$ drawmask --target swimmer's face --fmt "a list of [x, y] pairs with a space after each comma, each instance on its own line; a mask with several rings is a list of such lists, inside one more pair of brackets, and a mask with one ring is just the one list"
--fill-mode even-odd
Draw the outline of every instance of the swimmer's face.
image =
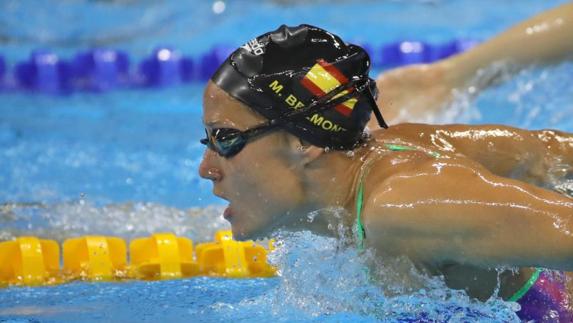
[[[250, 141], [238, 154], [230, 158], [223, 158], [211, 149], [206, 149], [199, 170], [200, 175], [204, 178], [212, 180], [214, 184], [214, 194], [226, 200], [230, 203], [223, 216], [232, 224], [233, 235], [237, 239], [251, 239], [265, 236], [273, 229], [287, 223], [292, 214], [304, 201], [304, 193], [299, 174], [300, 170], [296, 150], [291, 143], [293, 137], [282, 131], [276, 130]], [[238, 101], [234, 99], [210, 81], [204, 93], [203, 121], [207, 131], [219, 128], [231, 128], [243, 131], [262, 123], [266, 120]]]

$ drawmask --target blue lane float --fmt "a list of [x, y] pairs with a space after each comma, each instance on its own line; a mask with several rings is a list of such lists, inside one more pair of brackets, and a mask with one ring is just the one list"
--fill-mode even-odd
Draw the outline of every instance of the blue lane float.
[[235, 47], [222, 45], [219, 45], [214, 47], [207, 53], [201, 56], [199, 72], [199, 81], [206, 81], [210, 79], [210, 78], [216, 70], [233, 51], [234, 51]]
[[78, 53], [75, 57], [71, 65], [71, 77], [73, 81], [73, 88], [94, 91], [105, 91], [121, 87], [126, 87], [129, 83], [129, 59], [127, 53], [110, 49], [96, 49]]
[[62, 60], [55, 54], [48, 50], [37, 50], [32, 53], [27, 61], [17, 64], [15, 70], [15, 78], [18, 84], [21, 88], [40, 92], [56, 94], [69, 91], [70, 69], [69, 63]]
[[407, 65], [429, 63], [463, 52], [475, 46], [479, 43], [474, 40], [459, 39], [439, 44], [430, 44], [426, 42], [414, 41], [405, 41], [388, 44], [382, 46], [379, 52], [379, 58], [374, 60], [383, 68], [392, 68]]
[[434, 46], [432, 46], [431, 61], [434, 61], [446, 58], [453, 55], [466, 51], [474, 47], [480, 43], [476, 40], [466, 39], [457, 39], [445, 43]]
[[3, 56], [0, 56], [0, 83], [3, 83], [4, 79], [4, 77], [6, 70], [6, 66], [5, 61]]
[[423, 42], [415, 41], [403, 41], [382, 46], [380, 53], [380, 61], [383, 67], [388, 68], [412, 64], [429, 63], [431, 57], [429, 45]]
[[193, 80], [194, 64], [192, 59], [188, 57], [185, 57], [178, 51], [168, 47], [159, 47], [154, 50], [151, 56], [143, 60], [143, 61], [139, 66], [139, 71], [142, 77], [142, 84], [148, 87], [161, 87], [175, 85], [185, 82], [189, 82]]
[[[149, 56], [145, 57], [138, 63], [131, 64], [135, 61], [124, 51], [106, 48], [99, 48], [80, 51], [68, 61], [50, 50], [42, 49], [33, 51], [26, 61], [16, 63], [11, 74], [2, 56], [0, 56], [0, 86], [5, 92], [27, 91], [51, 94], [65, 94], [84, 91], [95, 93], [124, 88], [161, 88], [186, 83], [207, 81], [218, 67], [236, 47], [228, 45], [218, 45], [196, 58], [186, 56], [176, 49], [166, 46], [155, 48]], [[463, 52], [479, 43], [475, 40], [455, 39], [444, 43], [434, 44], [418, 41], [401, 41], [377, 46], [367, 43], [360, 43], [372, 57], [373, 67], [379, 69], [387, 69], [411, 64], [430, 63]]]

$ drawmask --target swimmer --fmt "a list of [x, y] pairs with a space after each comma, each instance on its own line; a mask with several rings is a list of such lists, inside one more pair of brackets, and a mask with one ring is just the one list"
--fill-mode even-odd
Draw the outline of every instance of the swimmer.
[[[344, 43], [339, 37], [317, 27], [303, 25], [296, 27], [283, 26], [250, 41], [232, 54], [215, 73], [205, 90], [203, 112], [206, 137], [200, 141], [207, 146], [199, 171], [201, 176], [214, 182], [214, 194], [230, 202], [223, 215], [231, 224], [234, 236], [238, 240], [266, 237], [275, 229], [310, 230], [318, 234], [336, 236], [329, 228], [339, 220], [326, 214], [308, 222], [308, 212], [334, 207], [346, 210], [342, 225], [354, 229], [357, 248], [371, 248], [377, 256], [406, 256], [429, 272], [442, 275], [450, 287], [466, 290], [469, 295], [485, 301], [493, 295], [499, 282], [499, 297], [522, 303], [520, 317], [525, 319], [555, 310], [565, 321], [573, 318], [564, 278], [536, 268], [543, 267], [564, 272], [573, 270], [573, 199], [550, 188], [547, 177], [566, 179], [573, 175], [573, 135], [555, 130], [530, 131], [499, 125], [486, 126], [403, 124], [388, 127], [376, 103], [377, 85], [369, 76], [370, 60], [362, 48]], [[372, 113], [379, 130], [364, 131]], [[500, 274], [491, 268], [503, 267], [521, 268], [516, 274], [511, 271]]]

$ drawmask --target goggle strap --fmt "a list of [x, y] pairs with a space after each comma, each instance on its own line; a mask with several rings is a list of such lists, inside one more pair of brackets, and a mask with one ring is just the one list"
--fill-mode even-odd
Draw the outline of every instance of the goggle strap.
[[[305, 114], [309, 112], [319, 112], [336, 105], [342, 103], [355, 96], [356, 94], [355, 92], [351, 92], [345, 95], [330, 101], [329, 100], [343, 91], [351, 88], [364, 79], [361, 76], [360, 78], [356, 78], [345, 84], [342, 84], [337, 87], [323, 96], [315, 100], [309, 105], [298, 110], [293, 111], [282, 117], [285, 119], [295, 117], [299, 115]], [[358, 87], [356, 92], [361, 92]]]
[[389, 127], [388, 126], [384, 119], [374, 98], [370, 84], [373, 80], [369, 79], [366, 84], [366, 87], [369, 93], [369, 95], [367, 95], [367, 98], [370, 102], [371, 109], [375, 116], [380, 127], [387, 129]]
[[[284, 115], [279, 118], [271, 119], [260, 127], [254, 128], [252, 130], [259, 128], [274, 127], [289, 122], [291, 118], [311, 112], [320, 112], [327, 109], [342, 103], [357, 95], [354, 91], [330, 101], [329, 100], [341, 92], [350, 89], [359, 82], [364, 80], [363, 77], [358, 77], [345, 84], [342, 84], [323, 96], [315, 100], [309, 105], [298, 110], [293, 111]], [[363, 86], [355, 89], [359, 93], [364, 90]]]

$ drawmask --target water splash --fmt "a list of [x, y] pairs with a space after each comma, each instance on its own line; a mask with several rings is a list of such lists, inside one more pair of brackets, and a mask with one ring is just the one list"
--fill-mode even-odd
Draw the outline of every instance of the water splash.
[[117, 236], [127, 239], [144, 236], [159, 232], [172, 232], [178, 235], [189, 237], [196, 241], [211, 241], [215, 231], [228, 228], [228, 223], [221, 217], [224, 207], [219, 206], [196, 207], [183, 210], [152, 203], [132, 203], [112, 204], [101, 207], [82, 199], [77, 201], [57, 204], [25, 203], [10, 203], [0, 205], [0, 239], [5, 240], [24, 235], [34, 235], [46, 238], [60, 240], [81, 235], [92, 235], [96, 234]]
[[546, 128], [554, 128], [571, 132], [573, 128], [572, 120], [566, 116], [573, 114], [573, 82], [571, 82], [571, 73], [573, 69], [573, 63], [566, 62], [555, 66], [542, 68], [532, 67], [523, 70], [514, 75], [515, 67], [504, 63], [498, 63], [477, 72], [476, 76], [466, 87], [454, 90], [454, 99], [442, 112], [434, 115], [426, 116], [422, 121], [433, 123], [499, 123], [528, 129], [541, 127]]
[[[420, 320], [460, 322], [465, 321], [490, 321], [519, 322], [512, 304], [493, 298], [486, 303], [472, 300], [462, 291], [448, 289], [440, 278], [431, 278], [419, 272], [410, 261], [405, 258], [375, 260], [371, 251], [362, 253], [342, 239], [317, 236], [307, 231], [293, 233], [282, 232], [278, 234], [278, 250], [271, 254], [270, 261], [280, 268], [278, 285], [264, 294], [235, 303], [219, 302], [209, 309], [217, 312], [224, 317], [230, 318], [249, 311], [269, 313], [273, 319], [278, 321], [305, 320], [335, 321], [340, 320], [375, 321], [382, 320], [391, 322]], [[373, 279], [375, 275], [381, 279]]]

